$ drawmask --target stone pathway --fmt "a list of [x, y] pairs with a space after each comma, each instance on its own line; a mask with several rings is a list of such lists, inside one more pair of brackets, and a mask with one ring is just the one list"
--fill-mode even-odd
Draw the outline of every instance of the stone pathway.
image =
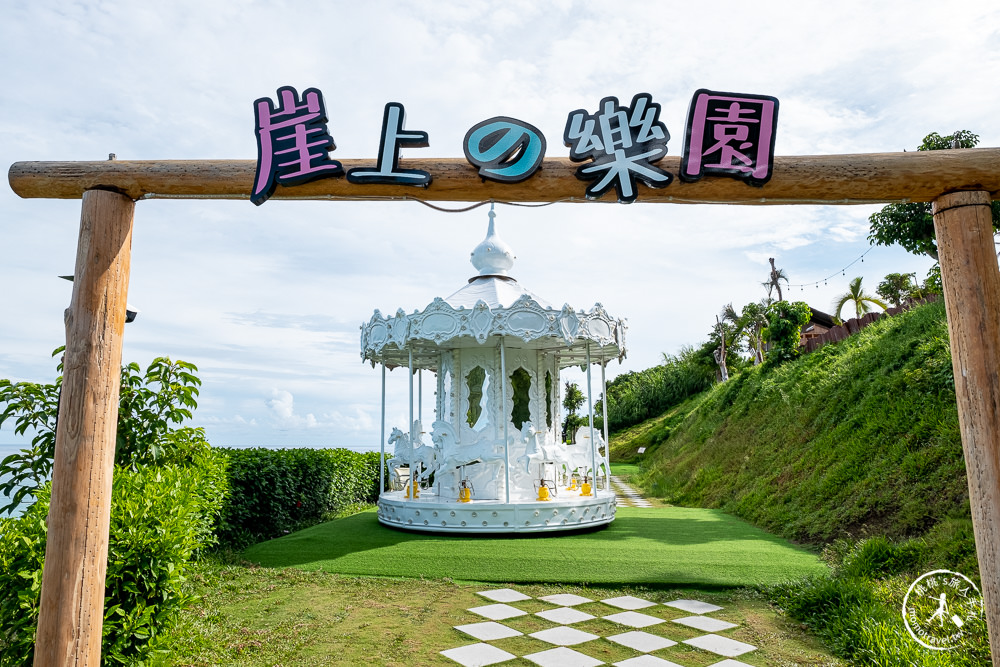
[[[755, 651], [757, 647], [717, 633], [728, 632], [740, 626], [709, 615], [724, 608], [701, 601], [681, 599], [662, 604], [631, 596], [595, 600], [572, 594], [547, 595], [536, 599], [510, 588], [481, 591], [477, 593], [493, 603], [467, 609], [470, 613], [489, 620], [454, 626], [459, 633], [479, 641], [442, 651], [441, 655], [465, 667], [474, 667], [498, 664], [521, 657], [541, 667], [587, 667], [608, 664], [586, 653], [591, 642], [611, 642], [631, 650], [634, 655], [611, 664], [621, 667], [686, 667], [681, 662], [689, 652], [676, 650], [682, 645], [695, 648], [709, 659], [719, 659], [709, 667], [750, 667], [734, 658]], [[533, 632], [523, 632], [514, 627], [523, 616], [536, 625], [533, 616], [551, 622], [554, 626]], [[531, 642], [517, 644], [522, 648], [515, 654], [510, 643], [499, 646], [490, 642], [503, 642], [512, 638], [531, 638]], [[586, 622], [588, 631], [569, 626]], [[537, 609], [542, 605], [546, 608], [531, 613], [526, 609]], [[633, 629], [622, 632], [622, 626]]]
[[619, 506], [630, 507], [641, 507], [648, 508], [653, 506], [650, 502], [645, 499], [636, 491], [617, 476], [612, 475], [610, 479], [612, 487], [619, 499]]

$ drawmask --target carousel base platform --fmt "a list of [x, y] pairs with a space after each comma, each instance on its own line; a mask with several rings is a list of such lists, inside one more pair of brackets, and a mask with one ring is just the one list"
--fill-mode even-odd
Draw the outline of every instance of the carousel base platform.
[[383, 492], [377, 504], [379, 521], [384, 525], [412, 531], [447, 533], [530, 533], [576, 530], [608, 524], [615, 519], [616, 505], [613, 491], [601, 490], [590, 496], [580, 496], [578, 492], [565, 492], [547, 501], [527, 500], [473, 500], [462, 504], [453, 498], [441, 498], [427, 489], [416, 499], [407, 498], [404, 491]]

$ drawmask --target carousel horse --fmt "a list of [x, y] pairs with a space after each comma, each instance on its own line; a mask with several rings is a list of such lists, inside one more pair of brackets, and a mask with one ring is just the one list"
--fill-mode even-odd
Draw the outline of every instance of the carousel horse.
[[526, 473], [530, 473], [531, 464], [535, 462], [553, 462], [559, 467], [565, 466], [569, 463], [566, 448], [554, 443], [545, 443], [545, 432], [538, 432], [530, 421], [525, 421], [521, 429], [521, 443], [526, 445], [525, 454], [517, 458], [517, 462], [523, 465]]
[[[409, 466], [411, 478], [419, 483], [426, 482], [429, 477], [437, 468], [438, 451], [435, 447], [418, 444], [415, 448], [410, 439], [410, 434], [403, 432], [394, 426], [388, 439], [388, 444], [394, 446], [394, 456], [388, 463], [392, 474], [399, 480], [399, 468]], [[413, 431], [418, 435], [423, 427], [418, 419], [413, 426]], [[420, 443], [419, 436], [415, 442]]]
[[502, 446], [491, 439], [483, 440], [467, 445], [460, 445], [453, 425], [443, 420], [438, 420], [433, 423], [432, 440], [439, 450], [439, 469], [443, 471], [450, 471], [461, 466], [479, 462], [486, 464], [495, 463], [503, 460]]

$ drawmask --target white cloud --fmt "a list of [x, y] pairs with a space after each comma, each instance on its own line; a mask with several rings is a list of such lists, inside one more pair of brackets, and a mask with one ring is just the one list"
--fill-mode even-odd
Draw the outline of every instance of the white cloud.
[[[375, 158], [384, 103], [401, 100], [407, 108], [407, 127], [429, 131], [431, 147], [406, 150], [407, 157], [458, 157], [466, 129], [487, 117], [511, 114], [543, 129], [551, 156], [567, 154], [561, 140], [568, 111], [595, 108], [603, 96], [651, 92], [671, 133], [670, 154], [678, 154], [689, 100], [698, 87], [770, 94], [780, 98], [778, 154], [873, 152], [914, 148], [929, 131], [977, 130], [984, 145], [1000, 145], [1000, 89], [983, 83], [1000, 79], [1000, 13], [988, 3], [964, 0], [949, 5], [949, 15], [962, 16], [963, 29], [941, 30], [940, 5], [929, 1], [811, 5], [798, 2], [714, 6], [653, 2], [402, 2], [285, 4], [247, 1], [208, 5], [190, 0], [152, 5], [122, 1], [21, 0], [8, 3], [0, 31], [0, 55], [19, 66], [2, 70], [0, 156], [6, 164], [23, 160], [148, 159], [253, 158], [251, 101], [287, 84], [323, 90], [339, 157]], [[258, 208], [246, 202], [159, 201], [137, 204], [129, 300], [143, 312], [126, 330], [125, 357], [143, 364], [162, 354], [195, 362], [204, 381], [196, 419], [219, 444], [373, 445], [380, 429], [380, 377], [358, 354], [358, 327], [374, 311], [414, 310], [461, 287], [472, 272], [467, 255], [485, 231], [485, 209], [445, 215], [411, 202], [272, 202]], [[797, 284], [830, 277], [867, 249], [867, 217], [876, 207], [599, 206], [562, 204], [538, 209], [498, 207], [500, 231], [519, 257], [515, 273], [524, 285], [554, 303], [588, 307], [596, 301], [630, 321], [628, 361], [611, 373], [652, 365], [661, 354], [703, 339], [722, 304], [757, 300], [773, 256]], [[0, 188], [0, 334], [0, 378], [50, 380], [55, 373], [50, 351], [62, 342], [70, 285], [55, 277], [73, 272], [80, 202], [24, 199]], [[867, 285], [894, 271], [926, 272], [929, 261], [879, 247], [848, 272], [862, 271]], [[389, 377], [389, 424], [406, 424], [406, 382], [397, 372]], [[830, 283], [800, 295], [824, 307], [843, 286]]]

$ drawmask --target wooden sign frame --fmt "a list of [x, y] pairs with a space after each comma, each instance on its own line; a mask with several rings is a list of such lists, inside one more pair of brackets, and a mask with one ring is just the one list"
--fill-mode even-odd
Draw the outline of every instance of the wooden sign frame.
[[[81, 198], [82, 208], [72, 301], [66, 317], [67, 339], [40, 614], [36, 642], [35, 666], [99, 665], [122, 342], [135, 201], [159, 198], [249, 199], [255, 176], [253, 160], [189, 161], [18, 162], [10, 167], [8, 178], [13, 191], [24, 198]], [[666, 189], [642, 189], [638, 202], [714, 204], [863, 204], [916, 201], [932, 203], [949, 329], [960, 424], [993, 665], [1000, 667], [1000, 317], [1000, 273], [994, 251], [990, 202], [1000, 195], [1000, 148], [983, 148], [884, 154], [775, 157], [771, 180], [759, 188], [728, 178], [706, 178], [690, 183], [677, 180]], [[567, 159], [547, 158], [534, 176], [519, 183], [484, 182], [464, 159], [400, 160], [400, 167], [429, 171], [434, 180], [426, 189], [384, 184], [353, 184], [344, 179], [324, 179], [293, 187], [277, 187], [272, 199], [397, 199], [541, 202], [583, 201], [583, 186], [575, 176], [576, 164]], [[657, 166], [678, 174], [681, 159], [666, 157]], [[370, 165], [370, 161], [342, 160], [345, 169]]]

